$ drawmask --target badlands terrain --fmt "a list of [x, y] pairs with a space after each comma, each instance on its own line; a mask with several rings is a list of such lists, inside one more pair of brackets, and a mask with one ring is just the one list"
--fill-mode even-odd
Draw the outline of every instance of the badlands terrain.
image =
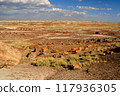
[[[22, 54], [19, 62], [20, 63], [15, 66], [7, 66], [7, 62], [6, 64], [2, 62], [2, 60], [0, 57], [0, 62], [2, 66], [0, 66], [0, 80], [6, 79], [9, 80], [107, 80], [111, 80], [115, 79], [116, 80], [120, 79], [120, 23], [109, 23], [101, 22], [79, 21], [0, 21], [0, 42], [1, 42], [13, 48], [18, 51]], [[5, 48], [1, 49], [0, 50], [5, 50], [3, 49]], [[0, 52], [1, 57], [2, 57], [1, 53]]]

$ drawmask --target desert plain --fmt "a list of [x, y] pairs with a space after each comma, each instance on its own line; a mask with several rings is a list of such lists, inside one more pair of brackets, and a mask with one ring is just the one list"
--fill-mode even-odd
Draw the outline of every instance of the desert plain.
[[120, 80], [120, 23], [95, 22], [85, 21], [44, 21], [40, 20], [42, 21], [0, 21], [0, 42], [2, 42], [11, 47], [14, 48], [20, 52], [22, 53], [21, 58], [19, 64], [15, 66], [8, 66], [3, 64], [0, 69], [0, 80], [6, 80], [4, 79], [11, 80]]

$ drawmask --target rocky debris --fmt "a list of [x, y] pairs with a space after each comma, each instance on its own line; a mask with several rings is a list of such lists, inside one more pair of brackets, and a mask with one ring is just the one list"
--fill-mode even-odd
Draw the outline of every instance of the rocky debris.
[[66, 52], [63, 52], [63, 55], [68, 55], [70, 53]]
[[62, 58], [62, 55], [58, 54], [55, 54], [51, 56], [54, 58]]
[[74, 70], [79, 69], [80, 69], [82, 68], [78, 65], [72, 65]]
[[[31, 58], [44, 57], [62, 58], [67, 58], [70, 56], [68, 55], [77, 54], [75, 55], [84, 54], [86, 52], [90, 52], [92, 53], [89, 53], [94, 55], [95, 54], [99, 55], [97, 54], [104, 56], [108, 54], [112, 54], [114, 53], [116, 49], [112, 48], [114, 47], [112, 43], [107, 41], [108, 42], [104, 42], [102, 41], [106, 40], [110, 38], [101, 38], [103, 39], [91, 38], [93, 39], [88, 39], [87, 41], [89, 40], [89, 43], [82, 43], [84, 44], [80, 43], [81, 44], [75, 43], [76, 44], [78, 45], [76, 47], [74, 44], [74, 47], [71, 47], [71, 44], [73, 45], [75, 41], [72, 42], [72, 44], [70, 41], [66, 43], [63, 44], [67, 45], [67, 43], [69, 47], [67, 49], [61, 48], [63, 47], [59, 48], [58, 48], [55, 44], [53, 48], [53, 45], [38, 46], [34, 45], [36, 46], [35, 48], [33, 44], [30, 48], [31, 48], [30, 50], [28, 47], [28, 52], [26, 56], [27, 57]], [[77, 42], [79, 41], [80, 42], [84, 40], [79, 40]], [[55, 43], [58, 44], [60, 43], [57, 43], [61, 41], [59, 41]], [[52, 44], [53, 44], [53, 42], [49, 42]], [[113, 40], [116, 40], [114, 37]], [[47, 43], [48, 42], [44, 43], [47, 44]], [[97, 44], [99, 45], [96, 45]], [[106, 49], [107, 48], [109, 49]], [[107, 52], [108, 51], [110, 52]]]
[[106, 55], [105, 52], [100, 52], [100, 54], [101, 56], [105, 56]]
[[42, 52], [40, 52], [36, 55], [39, 56], [44, 55], [44, 53]]
[[75, 70], [80, 69], [82, 68], [78, 65], [73, 64], [69, 64], [68, 66], [69, 70]]
[[80, 53], [81, 51], [81, 47], [77, 47], [73, 48], [67, 52], [72, 52], [72, 54]]
[[52, 45], [52, 43], [50, 42], [48, 42], [47, 45]]
[[80, 53], [82, 51], [80, 50], [75, 50], [75, 53]]
[[85, 51], [89, 50], [87, 46], [84, 50]]
[[55, 45], [55, 41], [53, 41], [52, 44]]
[[[88, 43], [93, 42], [95, 43], [100, 42], [102, 43], [103, 42], [115, 42], [113, 41], [119, 42], [120, 40], [120, 38], [113, 37], [115, 38], [100, 38], [96, 39], [98, 38], [93, 38], [85, 41]], [[82, 39], [80, 43], [84, 43], [83, 42], [85, 43], [84, 39], [83, 41]]]
[[110, 43], [106, 43], [106, 46], [110, 46], [111, 44]]
[[111, 56], [114, 52], [112, 51], [110, 52]]
[[42, 48], [42, 52], [46, 52], [48, 49], [49, 48]]
[[111, 51], [107, 50], [109, 51], [105, 51], [104, 53], [108, 54], [112, 54], [111, 55], [115, 52]]
[[29, 50], [31, 51], [26, 54], [26, 57], [32, 57], [30, 58], [35, 57], [42, 55], [45, 55], [46, 53], [47, 50], [48, 52], [48, 48], [47, 47], [43, 48], [41, 48], [37, 46], [38, 47], [34, 47]]
[[98, 52], [103, 51], [99, 48], [96, 48], [97, 53]]
[[87, 45], [88, 48], [92, 46], [91, 45]]
[[51, 53], [58, 53], [58, 50], [52, 50]]
[[51, 56], [54, 58], [57, 58], [57, 54], [55, 54]]
[[21, 59], [21, 54], [18, 50], [14, 48], [9, 46], [2, 42], [0, 42], [0, 66], [1, 68], [5, 66], [13, 66], [18, 65]]

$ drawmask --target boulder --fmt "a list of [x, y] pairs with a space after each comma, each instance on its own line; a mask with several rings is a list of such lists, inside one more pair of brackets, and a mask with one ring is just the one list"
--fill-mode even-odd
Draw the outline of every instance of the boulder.
[[79, 69], [80, 69], [82, 68], [78, 65], [72, 65], [74, 70]]
[[4, 67], [5, 66], [13, 66], [18, 65], [21, 59], [21, 54], [18, 50], [14, 48], [9, 46], [2, 42], [0, 42], [0, 68]]
[[71, 70], [75, 70], [80, 69], [82, 68], [78, 65], [72, 64], [68, 64], [68, 68]]

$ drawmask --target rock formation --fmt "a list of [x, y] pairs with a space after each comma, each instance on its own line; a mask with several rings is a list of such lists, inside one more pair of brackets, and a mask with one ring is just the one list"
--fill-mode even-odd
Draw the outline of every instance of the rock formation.
[[13, 66], [18, 65], [21, 59], [21, 54], [18, 50], [14, 48], [9, 46], [2, 42], [0, 42], [0, 68], [4, 67], [5, 66]]

